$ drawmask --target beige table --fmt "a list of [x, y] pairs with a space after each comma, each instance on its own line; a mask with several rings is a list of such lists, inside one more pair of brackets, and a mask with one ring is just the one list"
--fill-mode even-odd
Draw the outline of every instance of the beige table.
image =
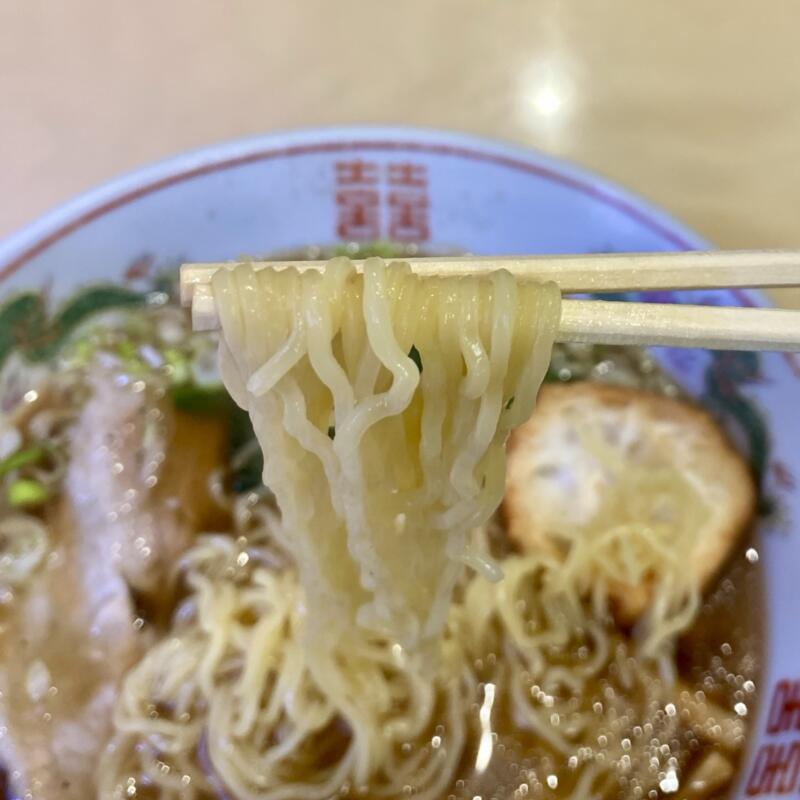
[[181, 150], [230, 137], [298, 126], [361, 121], [404, 123], [456, 129], [513, 140], [576, 161], [639, 191], [723, 247], [800, 247], [800, 0], [136, 0], [0, 0], [0, 237], [77, 192], [131, 167]]

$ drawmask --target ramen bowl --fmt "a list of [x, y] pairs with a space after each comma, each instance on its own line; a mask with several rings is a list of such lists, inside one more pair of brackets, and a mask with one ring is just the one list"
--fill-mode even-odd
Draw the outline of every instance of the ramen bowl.
[[[5, 296], [21, 289], [44, 289], [57, 300], [86, 282], [113, 281], [139, 288], [149, 284], [155, 275], [184, 261], [219, 261], [247, 255], [296, 251], [306, 247], [383, 240], [405, 244], [410, 252], [470, 252], [480, 254], [574, 253], [708, 249], [709, 245], [690, 230], [639, 198], [585, 171], [528, 150], [458, 134], [399, 128], [358, 127], [281, 133], [213, 146], [135, 171], [86, 194], [47, 215], [0, 244], [0, 292]], [[765, 575], [763, 666], [758, 704], [747, 712], [756, 715], [734, 798], [796, 791], [800, 764], [800, 667], [795, 643], [800, 592], [800, 541], [793, 531], [800, 501], [794, 476], [800, 472], [800, 421], [796, 412], [800, 362], [785, 354], [718, 353], [660, 348], [652, 352], [662, 367], [703, 404], [712, 406], [749, 459], [760, 483], [763, 498], [757, 543], [746, 555]], [[632, 299], [728, 305], [760, 305], [764, 300], [757, 292], [720, 290], [712, 292], [664, 292], [629, 295]]]

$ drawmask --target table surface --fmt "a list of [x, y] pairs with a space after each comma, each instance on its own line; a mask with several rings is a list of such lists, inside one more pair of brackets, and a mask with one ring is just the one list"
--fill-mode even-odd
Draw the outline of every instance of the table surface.
[[[800, 247], [800, 48], [797, 42], [799, 0], [694, 0], [690, 3], [622, 0], [402, 0], [169, 0], [76, 0], [60, 4], [50, 0], [0, 1], [0, 237], [50, 207], [103, 180], [154, 159], [219, 140], [283, 128], [354, 122], [400, 123], [453, 129], [506, 139], [575, 161], [631, 188], [671, 212], [721, 248]], [[800, 307], [800, 291], [787, 291], [779, 301]]]

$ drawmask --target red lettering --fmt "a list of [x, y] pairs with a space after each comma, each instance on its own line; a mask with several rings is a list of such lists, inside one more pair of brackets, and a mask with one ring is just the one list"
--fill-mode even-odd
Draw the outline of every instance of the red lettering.
[[420, 164], [406, 163], [394, 163], [388, 165], [388, 181], [391, 186], [416, 187], [423, 188], [427, 187], [427, 170], [425, 166]]
[[380, 238], [379, 194], [377, 188], [368, 188], [378, 183], [378, 167], [376, 163], [359, 160], [337, 162], [335, 165], [337, 186], [345, 188], [339, 188], [336, 194], [337, 212], [337, 233], [342, 239], [357, 240], [372, 240]]
[[357, 189], [339, 190], [336, 195], [336, 200], [338, 213], [337, 222], [337, 232], [339, 236], [345, 239], [366, 241], [378, 239], [380, 231], [379, 216], [379, 196], [377, 190]]
[[335, 166], [336, 172], [336, 181], [339, 186], [355, 185], [372, 185], [378, 183], [378, 168], [376, 163], [357, 160], [353, 161], [336, 162]]
[[770, 735], [780, 731], [779, 724], [784, 700], [784, 696], [788, 693], [789, 681], [785, 680], [781, 680], [775, 686], [772, 697], [768, 719], [766, 730]]
[[774, 734], [794, 729], [800, 731], [800, 681], [794, 681], [782, 680], [777, 683], [774, 690], [767, 725], [767, 733]]
[[[427, 169], [424, 165], [407, 162], [387, 163], [384, 174], [380, 172], [378, 163], [358, 160], [336, 162], [335, 166], [337, 215], [337, 234], [342, 238], [360, 241], [381, 239], [382, 199], [386, 204], [385, 217], [388, 221], [388, 229], [385, 233], [389, 239], [401, 242], [424, 242], [430, 237], [428, 185]], [[387, 187], [385, 195], [380, 184], [381, 173]]]
[[424, 165], [407, 162], [389, 163], [387, 170], [387, 177], [390, 187], [395, 187], [388, 193], [389, 219], [389, 238], [400, 242], [422, 242], [428, 239], [430, 234], [428, 213], [429, 203], [427, 191], [427, 169]]
[[800, 773], [800, 742], [796, 741], [791, 744], [784, 768], [783, 780], [776, 790], [780, 793], [785, 794], [795, 791], [798, 781], [798, 776]]
[[763, 745], [759, 750], [751, 773], [746, 786], [746, 795], [753, 796], [773, 793], [786, 794], [797, 791], [800, 774], [800, 742], [796, 741], [791, 744], [771, 744]]
[[771, 748], [771, 744], [760, 747], [746, 787], [746, 794], [749, 796], [755, 796], [761, 794], [761, 774], [764, 767], [764, 762], [767, 757], [767, 748]]
[[416, 191], [397, 190], [389, 192], [389, 239], [404, 242], [421, 242], [427, 240], [429, 236], [428, 207], [428, 198], [424, 192]]
[[774, 755], [775, 745], [768, 744], [760, 748], [757, 758], [755, 763], [747, 786], [746, 791], [749, 796], [753, 796], [767, 793], [772, 791], [775, 778], [775, 772], [778, 766]]

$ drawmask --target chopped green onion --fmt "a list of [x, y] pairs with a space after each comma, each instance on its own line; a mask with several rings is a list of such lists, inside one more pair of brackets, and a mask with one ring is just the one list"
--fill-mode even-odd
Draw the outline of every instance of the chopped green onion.
[[505, 410], [510, 410], [513, 405], [515, 400], [515, 396], [511, 396], [510, 398], [505, 405]]
[[328, 437], [332, 440], [335, 439], [336, 432], [335, 430], [335, 426], [329, 426], [327, 432]]
[[74, 342], [68, 355], [77, 366], [84, 366], [89, 363], [98, 346], [97, 342], [93, 336], [88, 336], [79, 339]]
[[47, 500], [49, 495], [46, 487], [37, 481], [25, 479], [20, 479], [15, 481], [8, 487], [7, 494], [9, 504], [13, 507], [20, 507], [38, 505], [42, 504]]
[[136, 359], [138, 355], [137, 347], [128, 339], [123, 339], [118, 342], [116, 347], [117, 353], [122, 359]]
[[170, 390], [170, 396], [176, 409], [193, 415], [204, 416], [208, 415], [228, 418], [237, 408], [223, 386], [201, 386], [191, 382], [183, 382], [173, 386]]
[[552, 366], [552, 363], [548, 368], [548, 369], [543, 382], [546, 383], [560, 383], [562, 382], [559, 377], [557, 369]]
[[263, 455], [258, 447], [249, 458], [234, 471], [232, 477], [232, 489], [234, 493], [241, 494], [263, 485], [262, 483], [263, 463]]
[[16, 452], [0, 461], [0, 476], [4, 475], [14, 470], [26, 465], [35, 463], [39, 461], [45, 456], [47, 452], [45, 448], [39, 445], [36, 445], [24, 450]]
[[421, 373], [423, 369], [421, 356], [418, 350], [413, 344], [408, 354], [408, 356], [416, 365], [420, 373]]
[[175, 384], [191, 383], [191, 371], [189, 362], [187, 356], [178, 349], [170, 347], [164, 350], [163, 355], [167, 365], [172, 368], [171, 377], [171, 382]]
[[353, 258], [365, 259], [371, 257], [377, 256], [386, 259], [401, 259], [407, 257], [406, 252], [402, 245], [387, 241], [381, 241], [380, 240], [358, 245], [354, 252], [351, 244], [342, 244], [338, 245], [333, 248], [333, 255], [338, 256], [346, 256]]

